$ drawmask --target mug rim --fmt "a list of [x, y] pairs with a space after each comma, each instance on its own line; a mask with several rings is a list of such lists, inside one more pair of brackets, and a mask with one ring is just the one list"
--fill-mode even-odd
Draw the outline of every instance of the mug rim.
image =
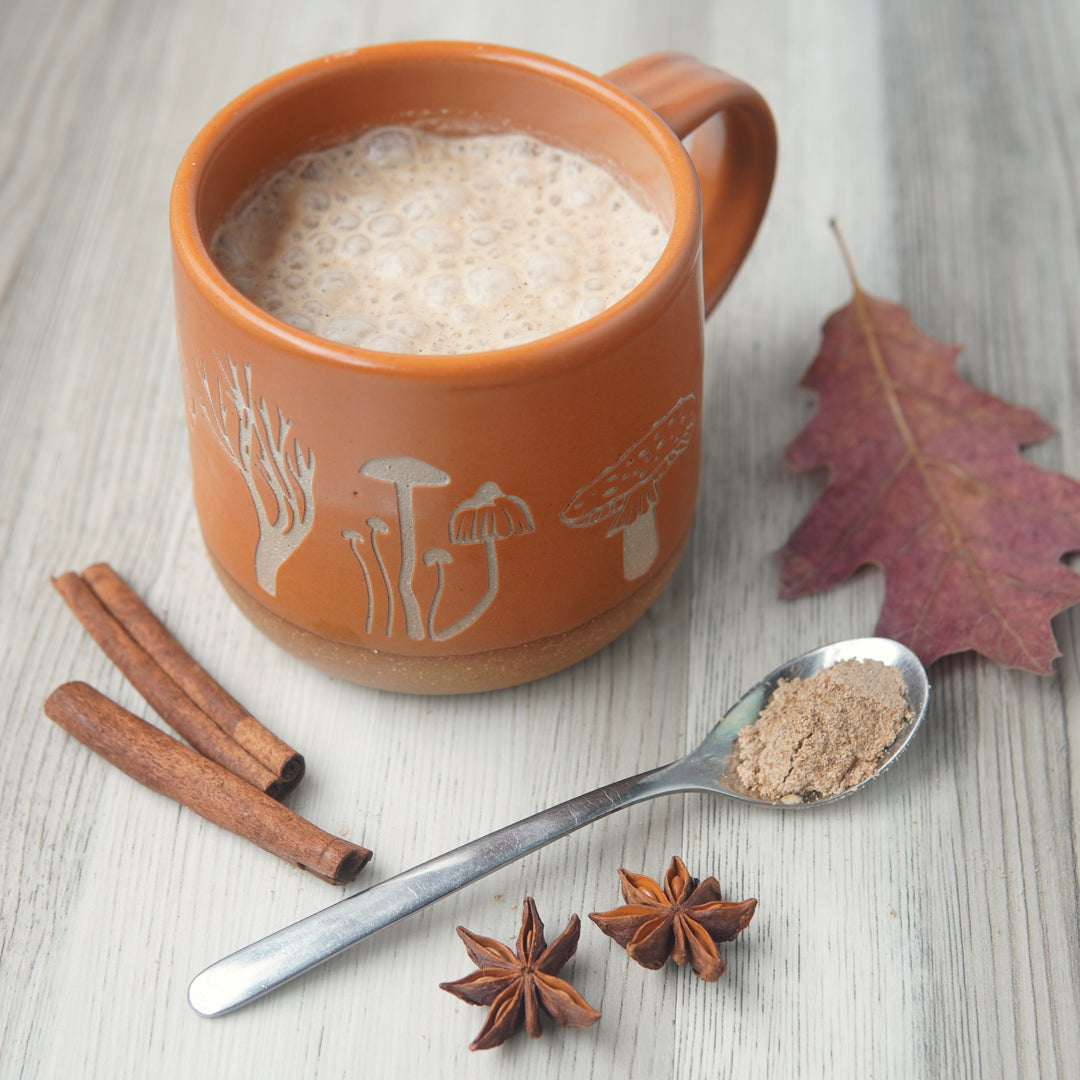
[[[426, 379], [488, 379], [515, 371], [573, 367], [595, 355], [598, 349], [633, 335], [642, 319], [649, 323], [678, 289], [697, 261], [701, 228], [701, 197], [690, 157], [672, 129], [646, 104], [608, 80], [569, 63], [542, 54], [507, 46], [456, 40], [422, 40], [362, 46], [317, 57], [271, 75], [238, 94], [206, 122], [189, 145], [176, 172], [170, 196], [170, 229], [174, 257], [203, 297], [229, 321], [265, 344], [331, 367]], [[340, 70], [372, 60], [384, 62], [395, 57], [413, 60], [453, 57], [528, 70], [565, 83], [631, 120], [644, 134], [662, 162], [674, 190], [671, 232], [660, 256], [635, 288], [599, 314], [548, 335], [497, 349], [455, 353], [381, 351], [335, 342], [288, 325], [247, 298], [229, 282], [212, 258], [199, 221], [198, 201], [217, 148], [230, 134], [255, 118], [267, 99], [299, 90]]]

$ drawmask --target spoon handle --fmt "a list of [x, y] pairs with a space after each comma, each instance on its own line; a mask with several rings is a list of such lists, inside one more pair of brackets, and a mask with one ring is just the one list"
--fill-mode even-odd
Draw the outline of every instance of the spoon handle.
[[581, 827], [635, 803], [685, 789], [663, 776], [671, 767], [665, 766], [594, 790], [495, 831], [338, 902], [229, 955], [198, 974], [189, 986], [189, 1003], [202, 1016], [219, 1016], [249, 1003], [344, 950], [368, 936], [500, 868]]

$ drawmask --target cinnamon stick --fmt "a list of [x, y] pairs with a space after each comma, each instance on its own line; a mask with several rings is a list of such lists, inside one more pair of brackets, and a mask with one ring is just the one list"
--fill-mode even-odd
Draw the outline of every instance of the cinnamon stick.
[[234, 774], [132, 714], [85, 683], [72, 681], [57, 688], [44, 703], [45, 714], [71, 735], [143, 785], [186, 806], [205, 819], [248, 840], [266, 850], [332, 884], [344, 884], [352, 880], [372, 855], [368, 849], [328, 834]]
[[[159, 663], [128, 631], [124, 624], [102, 601], [88, 582], [74, 572], [67, 572], [53, 579], [53, 584], [80, 622], [106, 654], [161, 717], [199, 751], [273, 798], [279, 798], [295, 787], [303, 773], [303, 758], [293, 752], [300, 765], [292, 770], [291, 779], [285, 779], [258, 760], [197, 704]], [[145, 613], [156, 621], [155, 617], [144, 607]]]
[[287, 785], [295, 786], [304, 774], [304, 758], [265, 727], [215, 681], [183, 648], [171, 633], [130, 587], [108, 564], [100, 563], [86, 568], [81, 575], [102, 602], [132, 637], [160, 666], [200, 709], [210, 717], [253, 757]]

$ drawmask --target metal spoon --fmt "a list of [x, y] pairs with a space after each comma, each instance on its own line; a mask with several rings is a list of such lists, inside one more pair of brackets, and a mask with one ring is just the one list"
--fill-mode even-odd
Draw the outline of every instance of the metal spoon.
[[729, 759], [737, 732], [755, 720], [781, 679], [804, 678], [843, 659], [875, 659], [899, 669], [912, 716], [878, 764], [876, 777], [906, 748], [926, 710], [929, 685], [924, 668], [914, 654], [894, 640], [866, 637], [822, 647], [786, 663], [749, 690], [712, 730], [697, 749], [673, 763], [597, 789], [498, 830], [356, 894], [233, 953], [204, 970], [189, 985], [189, 1001], [195, 1012], [208, 1017], [224, 1014], [250, 1002], [344, 950], [368, 936], [566, 834], [628, 806], [663, 795], [695, 791], [715, 793], [783, 809], [801, 809], [834, 801], [862, 787], [868, 780], [839, 794], [796, 803], [774, 802], [757, 797], [742, 786]]

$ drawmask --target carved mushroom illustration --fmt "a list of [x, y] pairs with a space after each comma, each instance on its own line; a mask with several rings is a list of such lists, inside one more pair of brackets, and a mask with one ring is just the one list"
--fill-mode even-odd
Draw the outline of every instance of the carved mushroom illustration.
[[451, 555], [443, 549], [431, 549], [424, 554], [424, 564], [437, 566], [438, 584], [428, 619], [428, 635], [435, 641], [447, 640], [472, 625], [489, 606], [498, 592], [499, 582], [496, 543], [509, 537], [532, 532], [535, 527], [530, 509], [522, 498], [504, 494], [496, 483], [490, 481], [482, 484], [474, 496], [460, 503], [453, 512], [449, 527], [451, 542], [462, 545], [484, 544], [487, 584], [484, 594], [473, 608], [449, 627], [439, 631], [434, 630], [435, 615], [443, 587], [443, 567], [451, 561]]
[[[370, 530], [370, 542], [383, 583], [385, 595], [387, 599], [386, 636], [391, 636], [393, 628], [393, 614], [394, 610], [393, 593], [384, 558], [377, 539], [378, 535], [384, 535], [390, 532], [389, 525], [375, 514], [366, 519], [366, 524]], [[369, 605], [373, 610], [374, 600], [373, 593], [369, 593]]]
[[401, 557], [397, 585], [405, 620], [407, 637], [418, 641], [424, 637], [424, 627], [419, 605], [412, 588], [416, 562], [415, 521], [412, 498], [412, 488], [420, 486], [446, 486], [451, 480], [446, 473], [418, 459], [405, 456], [372, 459], [364, 463], [359, 470], [361, 475], [394, 484], [396, 494]]
[[[360, 567], [365, 585], [367, 605], [365, 632], [370, 634], [372, 627], [374, 612], [374, 595], [372, 589], [371, 576], [361, 552], [361, 548], [364, 542], [363, 535], [356, 530], [346, 529], [341, 531], [341, 535], [348, 541], [353, 554]], [[378, 562], [378, 549], [375, 547], [376, 557]], [[374, 544], [374, 534], [372, 538]]]
[[[314, 521], [315, 507], [312, 488], [315, 469], [314, 449], [305, 452], [296, 438], [288, 445], [292, 425], [278, 406], [274, 420], [272, 407], [253, 391], [251, 365], [240, 366], [227, 356], [228, 374], [218, 365], [217, 393], [213, 393], [205, 366], [201, 367], [201, 382], [205, 399], [200, 408], [220, 445], [239, 472], [251, 498], [259, 529], [254, 555], [255, 582], [270, 595], [275, 595], [278, 571], [309, 534]], [[267, 502], [258, 482], [260, 478], [271, 498]]]
[[569, 527], [582, 528], [610, 519], [607, 537], [621, 533], [623, 540], [623, 572], [626, 580], [633, 580], [643, 575], [655, 561], [660, 550], [654, 510], [659, 501], [659, 484], [673, 463], [688, 447], [696, 424], [696, 395], [690, 394], [683, 397], [613, 464], [575, 494], [560, 514], [560, 519]]

